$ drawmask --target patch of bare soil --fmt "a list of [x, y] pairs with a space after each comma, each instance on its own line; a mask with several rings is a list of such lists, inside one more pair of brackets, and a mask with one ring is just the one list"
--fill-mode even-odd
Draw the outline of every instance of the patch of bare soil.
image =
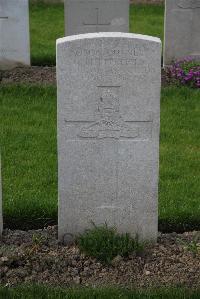
[[[56, 84], [56, 67], [50, 67], [32, 66], [34, 67], [22, 68], [16, 68], [12, 70], [6, 71], [0, 71], [0, 84], [10, 84], [14, 83], [16, 84], [20, 83], [39, 84]], [[162, 69], [162, 85], [165, 85], [164, 86], [169, 84], [169, 81], [165, 72]]]
[[41, 84], [56, 84], [56, 68], [54, 67], [49, 67], [33, 66], [31, 67], [17, 68], [10, 70], [4, 71], [0, 71], [0, 84], [19, 83]]
[[17, 231], [5, 230], [0, 245], [0, 281], [1, 285], [14, 286], [23, 283], [41, 283], [54, 285], [69, 286], [79, 285], [86, 286], [99, 286], [112, 285], [132, 287], [181, 286], [193, 288], [200, 288], [200, 246], [200, 240], [195, 237], [200, 233], [194, 232], [179, 234], [174, 233], [170, 234], [160, 234], [157, 244], [146, 247], [145, 252], [140, 256], [131, 255], [127, 258], [123, 258], [119, 256], [114, 259], [111, 265], [106, 265], [102, 264], [95, 259], [86, 256], [80, 253], [79, 249], [74, 245], [70, 247], [58, 244], [56, 237], [58, 229], [54, 226], [42, 230], [32, 231]]

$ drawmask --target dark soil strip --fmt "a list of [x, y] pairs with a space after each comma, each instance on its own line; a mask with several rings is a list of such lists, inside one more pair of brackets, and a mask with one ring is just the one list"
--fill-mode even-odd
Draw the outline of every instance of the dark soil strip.
[[30, 84], [56, 84], [56, 69], [55, 67], [51, 67], [31, 66], [33, 67], [20, 68], [16, 68], [12, 70], [6, 71], [0, 71], [0, 83], [3, 84], [21, 83]]
[[[33, 67], [20, 68], [16, 68], [12, 70], [8, 71], [0, 71], [0, 84], [22, 84], [20, 83], [29, 84], [56, 84], [56, 67], [52, 67], [32, 66]], [[162, 85], [164, 86], [168, 84], [166, 76], [164, 71], [162, 71]]]
[[84, 255], [79, 250], [77, 246], [73, 245], [69, 247], [58, 244], [57, 239], [57, 227], [49, 227], [43, 230], [33, 231], [15, 231], [5, 230], [2, 242], [0, 242], [0, 285], [17, 286], [22, 283], [43, 283], [51, 285], [64, 286], [71, 287], [76, 285], [97, 287], [100, 286], [121, 286], [130, 288], [153, 287], [187, 287], [196, 289], [200, 287], [200, 232], [193, 232], [181, 234], [160, 234], [157, 245], [146, 245], [144, 252], [137, 256], [134, 253], [125, 258], [118, 256], [114, 259], [110, 265], [102, 264], [95, 259]]
[[[19, 218], [15, 219], [14, 217], [4, 217], [4, 227], [10, 229], [14, 229], [12, 230], [19, 229], [27, 230], [34, 229], [41, 229], [47, 226], [51, 225], [57, 225], [57, 215], [55, 215], [55, 218], [31, 219], [24, 218], [19, 221]], [[186, 219], [185, 221], [176, 219], [162, 219], [160, 220], [159, 221], [159, 232], [166, 233], [172, 233], [174, 232], [178, 233], [182, 233], [195, 230], [200, 230], [200, 221], [199, 219], [193, 220], [195, 219]]]

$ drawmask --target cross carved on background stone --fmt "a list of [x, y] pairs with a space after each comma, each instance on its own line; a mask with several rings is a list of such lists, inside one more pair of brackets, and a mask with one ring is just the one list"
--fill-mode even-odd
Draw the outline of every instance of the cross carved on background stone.
[[99, 10], [99, 8], [95, 8], [96, 21], [94, 22], [83, 22], [83, 25], [88, 26], [96, 26], [96, 30], [97, 32], [99, 28], [97, 27], [102, 26], [107, 26], [111, 25], [110, 22], [106, 23], [101, 22], [103, 23], [101, 23], [99, 20], [100, 15]]

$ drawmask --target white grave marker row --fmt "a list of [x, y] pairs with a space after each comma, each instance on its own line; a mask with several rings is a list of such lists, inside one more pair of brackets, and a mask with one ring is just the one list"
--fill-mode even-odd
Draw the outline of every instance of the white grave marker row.
[[7, 69], [23, 65], [30, 65], [30, 52], [29, 29], [29, 9], [28, 0], [0, 0], [0, 69]]
[[166, 66], [171, 64], [173, 60], [181, 59], [186, 56], [190, 56], [196, 59], [200, 59], [200, 0], [166, 0], [165, 5], [165, 34], [164, 57], [164, 65]]

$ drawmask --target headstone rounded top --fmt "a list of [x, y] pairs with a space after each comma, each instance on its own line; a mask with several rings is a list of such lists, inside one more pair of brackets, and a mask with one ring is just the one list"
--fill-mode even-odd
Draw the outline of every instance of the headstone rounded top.
[[124, 38], [131, 39], [142, 40], [146, 41], [160, 43], [161, 45], [161, 41], [160, 38], [145, 35], [129, 33], [115, 32], [100, 32], [98, 33], [89, 33], [76, 35], [72, 35], [70, 36], [57, 39], [56, 44], [58, 45], [62, 43], [78, 40], [88, 39], [105, 38]]

